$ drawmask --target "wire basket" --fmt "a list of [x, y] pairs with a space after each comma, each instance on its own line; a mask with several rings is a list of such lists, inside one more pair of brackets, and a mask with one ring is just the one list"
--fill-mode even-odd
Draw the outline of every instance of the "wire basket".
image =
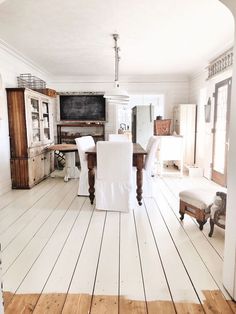
[[29, 88], [35, 90], [41, 89], [45, 89], [46, 87], [46, 82], [39, 78], [30, 74], [31, 73], [27, 73], [25, 74], [19, 74], [21, 75], [17, 77], [18, 87], [21, 88]]

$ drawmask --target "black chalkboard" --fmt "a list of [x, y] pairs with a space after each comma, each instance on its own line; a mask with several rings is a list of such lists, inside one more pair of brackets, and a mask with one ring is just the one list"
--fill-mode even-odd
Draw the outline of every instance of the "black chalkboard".
[[60, 95], [60, 120], [79, 121], [105, 121], [106, 119], [105, 100], [103, 95]]

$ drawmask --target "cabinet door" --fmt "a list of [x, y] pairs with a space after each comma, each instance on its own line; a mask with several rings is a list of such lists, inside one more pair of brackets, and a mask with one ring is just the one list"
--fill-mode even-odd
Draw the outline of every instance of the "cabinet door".
[[54, 138], [53, 133], [53, 126], [52, 111], [50, 107], [50, 102], [49, 98], [40, 95], [40, 94], [32, 92], [26, 92], [26, 99], [25, 104], [26, 102], [27, 122], [27, 131], [29, 147], [34, 147], [52, 143]]
[[26, 102], [27, 122], [27, 133], [29, 146], [32, 147], [41, 145], [42, 140], [41, 135], [41, 116], [40, 101], [39, 97], [35, 97], [29, 94], [26, 98]]
[[44, 154], [41, 154], [34, 157], [30, 158], [29, 159], [29, 185], [32, 186], [40, 181], [44, 178]]
[[52, 111], [50, 107], [51, 104], [50, 103], [49, 99], [45, 98], [42, 98], [41, 101], [41, 113], [42, 117], [41, 122], [41, 126], [42, 138], [43, 144], [45, 144], [52, 143], [53, 141], [54, 136], [53, 135], [53, 126]]
[[46, 154], [45, 152], [44, 159], [44, 176], [49, 176], [49, 175], [54, 169], [54, 152], [47, 152]]

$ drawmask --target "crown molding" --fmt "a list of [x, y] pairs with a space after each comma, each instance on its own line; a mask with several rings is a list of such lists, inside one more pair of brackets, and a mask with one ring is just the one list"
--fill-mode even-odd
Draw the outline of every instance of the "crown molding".
[[49, 72], [38, 65], [33, 61], [25, 56], [7, 43], [4, 40], [0, 39], [0, 50], [6, 52], [18, 60], [26, 64], [26, 65], [31, 67], [38, 72], [42, 73], [44, 75], [51, 76], [51, 74]]
[[205, 68], [202, 68], [198, 71], [195, 72], [190, 75], [189, 76], [189, 81], [191, 81], [197, 79], [202, 76], [205, 76], [205, 80], [207, 77], [207, 72], [208, 74], [207, 67], [203, 67]]
[[[154, 76], [153, 75], [147, 76], [149, 75], [141, 76], [143, 75], [135, 76], [121, 76], [119, 80], [120, 84], [130, 83], [128, 84], [137, 83], [168, 83], [185, 82], [189, 80], [189, 76], [186, 74], [165, 74], [161, 75], [162, 74]], [[51, 76], [51, 78], [50, 83], [55, 84], [69, 84], [74, 83], [74, 84], [78, 83], [101, 84], [114, 84], [114, 77], [112, 76], [59, 76], [53, 75], [55, 76]]]

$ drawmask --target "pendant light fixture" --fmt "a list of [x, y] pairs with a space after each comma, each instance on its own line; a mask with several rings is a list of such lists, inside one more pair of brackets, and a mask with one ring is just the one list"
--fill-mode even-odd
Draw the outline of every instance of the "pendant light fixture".
[[119, 85], [119, 63], [120, 59], [119, 52], [120, 48], [118, 47], [117, 43], [119, 36], [118, 34], [112, 34], [115, 44], [114, 48], [115, 52], [115, 77], [114, 88], [111, 90], [105, 93], [104, 98], [109, 99], [107, 100], [111, 103], [124, 104], [128, 104], [129, 100], [129, 96], [127, 92], [127, 91], [121, 89]]

